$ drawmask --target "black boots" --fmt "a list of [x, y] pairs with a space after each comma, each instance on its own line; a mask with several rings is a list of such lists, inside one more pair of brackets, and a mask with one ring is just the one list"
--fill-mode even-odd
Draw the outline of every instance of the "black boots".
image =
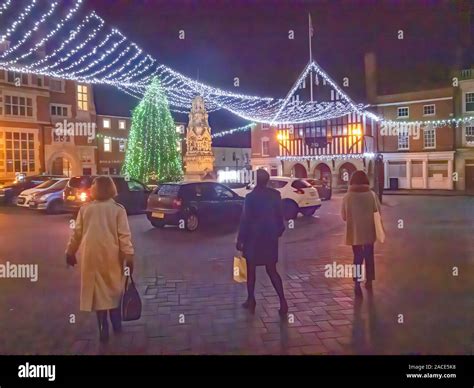
[[109, 311], [110, 318], [112, 325], [114, 333], [119, 334], [122, 330], [122, 321], [121, 310], [119, 306], [118, 308], [110, 310]]
[[121, 310], [119, 306], [118, 308], [110, 310], [101, 310], [96, 312], [97, 314], [99, 333], [100, 342], [104, 343], [108, 342], [109, 338], [109, 331], [107, 315], [109, 314], [111, 323], [112, 323], [113, 331], [117, 334], [121, 332], [122, 328], [122, 321]]
[[99, 338], [101, 343], [105, 343], [108, 342], [109, 338], [109, 331], [107, 317], [107, 313], [106, 309], [101, 311], [97, 311], [97, 316], [99, 331]]

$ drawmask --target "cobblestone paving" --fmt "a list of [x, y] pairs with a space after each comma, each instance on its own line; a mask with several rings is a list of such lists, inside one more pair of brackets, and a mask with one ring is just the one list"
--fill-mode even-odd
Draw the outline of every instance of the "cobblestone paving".
[[[107, 346], [98, 345], [94, 316], [77, 312], [78, 273], [56, 269], [48, 275], [50, 279], [37, 294], [31, 295], [11, 280], [5, 281], [7, 292], [18, 294], [0, 297], [4, 319], [0, 323], [0, 353], [121, 354], [279, 354], [302, 355], [377, 354], [473, 354], [474, 290], [472, 230], [474, 223], [472, 199], [462, 197], [450, 198], [400, 197], [390, 196], [383, 209], [389, 236], [388, 243], [376, 247], [376, 279], [373, 294], [363, 288], [363, 299], [354, 299], [352, 279], [329, 279], [324, 276], [324, 266], [335, 261], [339, 264], [352, 263], [351, 249], [342, 244], [343, 226], [338, 217], [340, 197], [328, 202], [317, 219], [298, 219], [294, 230], [288, 230], [281, 243], [281, 259], [279, 264], [290, 309], [287, 319], [281, 319], [278, 314], [278, 299], [263, 268], [257, 269], [257, 307], [254, 316], [239, 306], [246, 298], [245, 284], [238, 284], [232, 281], [232, 245], [236, 234], [230, 233], [207, 239], [202, 235], [191, 235], [175, 230], [152, 230], [141, 216], [131, 218], [138, 258], [136, 279], [143, 302], [143, 316], [139, 321], [125, 323], [123, 333], [113, 337]], [[74, 325], [67, 322], [72, 311], [78, 315]], [[406, 220], [404, 229], [397, 228], [399, 218]], [[453, 265], [459, 267], [459, 276], [452, 276]], [[442, 206], [447, 202], [452, 203], [449, 212]]]

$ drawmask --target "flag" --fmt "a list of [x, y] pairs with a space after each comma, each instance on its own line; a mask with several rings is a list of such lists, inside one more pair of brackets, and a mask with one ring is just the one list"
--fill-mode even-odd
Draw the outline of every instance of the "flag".
[[313, 37], [314, 35], [314, 29], [312, 23], [311, 15], [309, 14], [308, 13], [309, 19], [309, 33], [310, 37]]

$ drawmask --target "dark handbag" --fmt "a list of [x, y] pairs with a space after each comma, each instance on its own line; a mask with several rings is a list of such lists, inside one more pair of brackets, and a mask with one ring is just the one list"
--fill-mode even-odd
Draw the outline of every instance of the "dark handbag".
[[141, 316], [142, 304], [138, 291], [134, 283], [132, 276], [126, 277], [125, 289], [124, 294], [122, 298], [122, 321], [132, 321], [140, 319]]

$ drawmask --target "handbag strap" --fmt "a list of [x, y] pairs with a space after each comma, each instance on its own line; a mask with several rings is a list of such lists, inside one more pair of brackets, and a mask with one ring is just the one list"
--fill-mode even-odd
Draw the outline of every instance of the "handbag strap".
[[129, 279], [131, 284], [131, 285], [135, 286], [135, 285], [132, 275], [128, 275], [130, 276], [126, 276], [125, 289], [125, 291], [128, 287]]

